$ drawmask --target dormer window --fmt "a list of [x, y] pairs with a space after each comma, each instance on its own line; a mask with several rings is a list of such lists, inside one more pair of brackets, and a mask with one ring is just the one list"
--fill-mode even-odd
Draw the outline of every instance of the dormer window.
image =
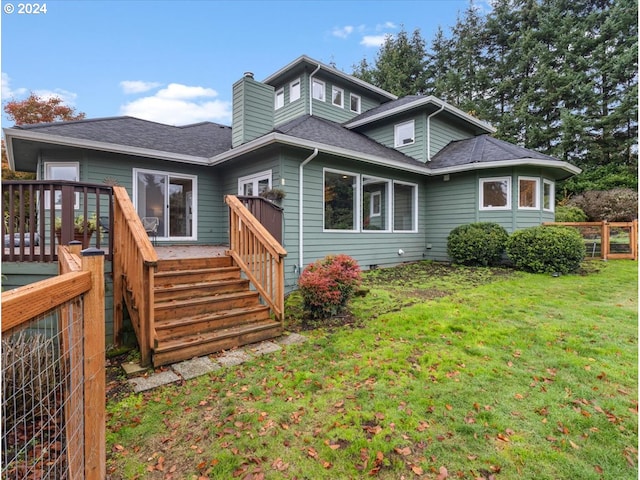
[[300, 79], [297, 79], [290, 84], [290, 103], [295, 101], [299, 99], [301, 96], [301, 84]]
[[395, 139], [394, 143], [395, 147], [399, 147], [415, 143], [415, 126], [413, 120], [400, 124], [395, 125], [394, 130], [395, 136], [394, 134]]
[[284, 105], [284, 90], [283, 88], [275, 92], [275, 108], [276, 110], [283, 107]]
[[313, 79], [312, 86], [313, 98], [321, 101], [325, 101], [325, 86], [324, 82], [321, 81], [316, 79]]
[[343, 103], [344, 93], [343, 89], [338, 88], [334, 86], [332, 88], [332, 101], [333, 105], [338, 107], [343, 108]]
[[357, 95], [353, 94], [350, 94], [350, 110], [355, 113], [361, 113], [361, 97]]

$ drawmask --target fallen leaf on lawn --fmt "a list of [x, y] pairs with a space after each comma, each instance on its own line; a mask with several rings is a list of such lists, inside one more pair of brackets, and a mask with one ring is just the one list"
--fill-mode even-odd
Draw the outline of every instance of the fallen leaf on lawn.
[[439, 469], [439, 473], [437, 477], [436, 476], [436, 480], [444, 480], [448, 478], [448, 473], [447, 469], [443, 466], [442, 465]]
[[406, 456], [411, 454], [411, 450], [410, 447], [406, 447], [402, 448], [396, 448], [394, 449], [396, 453], [400, 454], [398, 455]]
[[506, 442], [510, 442], [510, 439], [506, 436], [501, 433], [498, 433], [497, 438], [502, 441]]
[[580, 449], [580, 445], [579, 447], [577, 444], [570, 440], [569, 442], [572, 448], [576, 449]]
[[450, 411], [451, 411], [453, 407], [451, 405], [447, 404], [446, 403], [445, 408]]
[[594, 465], [594, 470], [599, 474], [603, 474], [603, 468], [598, 465]]
[[412, 465], [411, 470], [417, 475], [423, 475], [424, 471], [423, 470], [420, 466], [416, 465]]

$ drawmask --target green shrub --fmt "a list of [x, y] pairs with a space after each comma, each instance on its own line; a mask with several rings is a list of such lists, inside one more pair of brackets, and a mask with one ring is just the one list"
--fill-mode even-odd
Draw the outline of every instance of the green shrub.
[[502, 257], [506, 244], [508, 238], [508, 234], [504, 227], [496, 223], [486, 222], [475, 223], [458, 226], [451, 231], [447, 240], [447, 252], [453, 263], [465, 265], [483, 266], [492, 265], [499, 263]]
[[587, 216], [584, 211], [580, 208], [576, 206], [557, 206], [555, 212], [555, 222], [587, 222]]
[[628, 222], [638, 218], [638, 192], [630, 189], [622, 188], [602, 191], [587, 191], [569, 200], [568, 205], [578, 207], [584, 211], [590, 221]]
[[555, 226], [538, 226], [516, 231], [508, 239], [506, 248], [507, 254], [510, 259], [518, 269], [536, 273], [560, 273], [564, 274], [574, 272], [578, 269], [585, 256], [585, 246], [581, 235], [575, 228]]
[[341, 312], [346, 306], [356, 289], [361, 284], [361, 271], [356, 261], [347, 255], [330, 255], [313, 263], [306, 267], [299, 278], [298, 283], [303, 299], [303, 306], [306, 317], [313, 319], [328, 318]]

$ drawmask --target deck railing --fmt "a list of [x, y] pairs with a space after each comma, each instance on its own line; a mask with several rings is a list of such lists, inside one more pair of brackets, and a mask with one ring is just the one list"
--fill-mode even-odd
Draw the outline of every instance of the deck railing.
[[604, 260], [615, 259], [638, 259], [638, 219], [631, 222], [546, 222], [544, 225], [566, 226], [576, 228], [582, 235], [584, 239], [587, 252], [587, 257], [598, 257]]
[[91, 246], [105, 251], [107, 260], [111, 259], [108, 233], [112, 224], [111, 189], [108, 185], [46, 180], [28, 180], [24, 181], [2, 181], [2, 209], [3, 213], [2, 232], [3, 244], [2, 261], [19, 262], [57, 262], [57, 247], [75, 240], [80, 240], [85, 248]]
[[282, 322], [284, 318], [284, 257], [288, 254], [282, 246], [250, 212], [236, 196], [226, 195], [225, 202], [230, 208], [230, 241], [229, 254], [239, 266], [258, 292], [269, 306], [278, 320]]
[[157, 268], [158, 256], [124, 187], [113, 186], [113, 214], [114, 222], [117, 226], [113, 233], [113, 251], [114, 333], [122, 330], [124, 306], [125, 301], [138, 340], [142, 365], [148, 365], [151, 361], [151, 350], [154, 345], [155, 336], [154, 313], [154, 275]]
[[283, 216], [283, 208], [262, 197], [250, 196], [236, 196], [242, 203], [258, 221], [274, 238], [278, 243], [282, 244]]
[[59, 276], [2, 293], [2, 439], [0, 476], [4, 479], [47, 478], [66, 479], [104, 479], [106, 472], [105, 421], [104, 318], [104, 253], [94, 249], [85, 250], [79, 258], [80, 249], [79, 245], [72, 247], [59, 247]]

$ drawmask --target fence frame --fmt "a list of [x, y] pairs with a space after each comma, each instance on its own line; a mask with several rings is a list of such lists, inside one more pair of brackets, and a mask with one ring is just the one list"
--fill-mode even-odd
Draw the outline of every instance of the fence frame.
[[[102, 480], [106, 477], [106, 439], [105, 406], [106, 381], [105, 376], [105, 359], [104, 270], [104, 252], [93, 247], [80, 252], [80, 244], [67, 247], [61, 246], [59, 250], [59, 276], [4, 292], [2, 296], [2, 309], [3, 319], [1, 331], [3, 335], [18, 329], [26, 322], [71, 300], [83, 295], [83, 314], [85, 335], [83, 336], [84, 402], [83, 408], [84, 420], [84, 445], [68, 445], [69, 449], [85, 449], [77, 454], [84, 458], [84, 471], [75, 471], [80, 467], [69, 463], [69, 468], [77, 468], [69, 473], [70, 479]], [[76, 455], [68, 454], [71, 459]], [[63, 342], [66, 340], [62, 331]]]
[[[548, 226], [589, 227], [601, 228], [601, 252], [600, 256], [603, 260], [616, 259], [627, 259], [638, 260], [638, 219], [631, 222], [610, 222], [606, 221], [598, 222], [544, 222], [543, 225]], [[611, 228], [630, 228], [629, 240], [630, 248], [630, 253], [610, 253], [610, 234]]]

